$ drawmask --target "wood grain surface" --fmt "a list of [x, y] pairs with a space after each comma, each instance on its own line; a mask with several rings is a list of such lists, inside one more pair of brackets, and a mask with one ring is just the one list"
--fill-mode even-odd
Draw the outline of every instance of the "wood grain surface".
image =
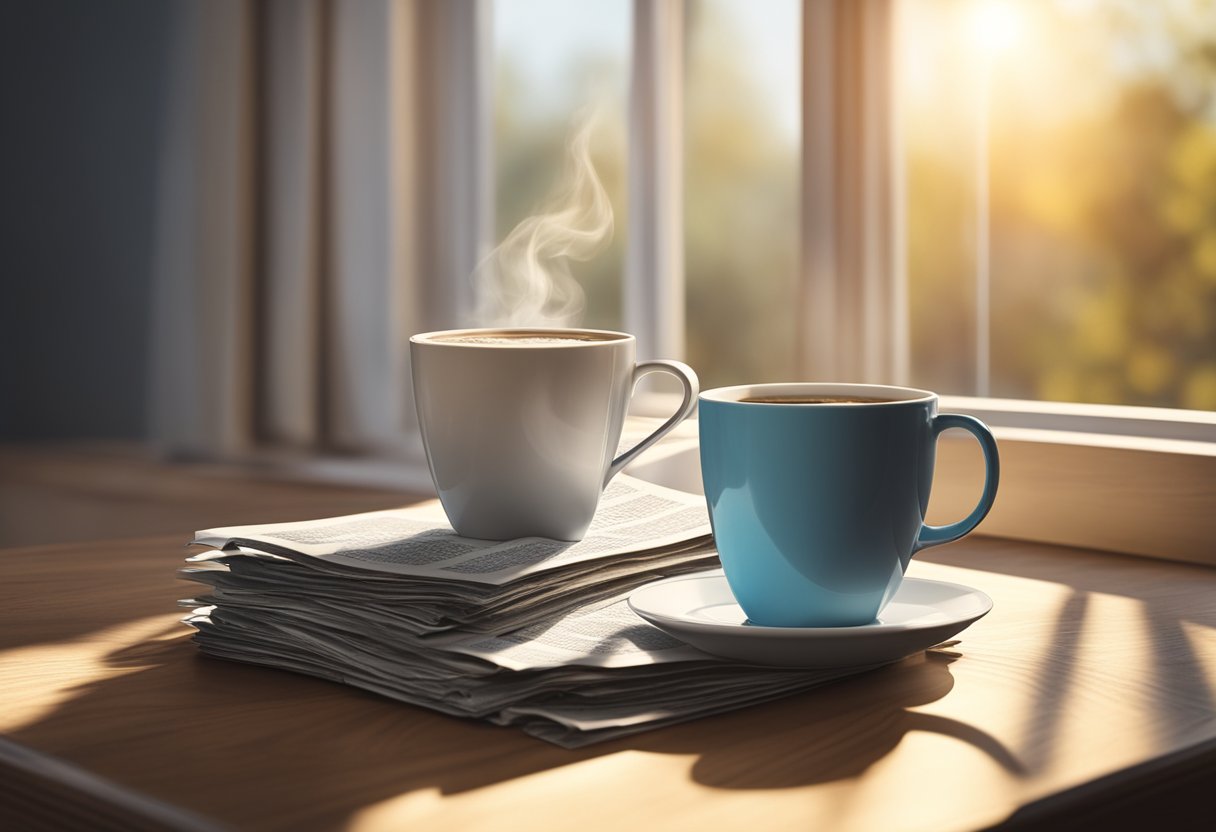
[[[1174, 814], [1185, 810], [1161, 783], [1179, 773], [1206, 793], [1216, 784], [1216, 570], [1012, 541], [972, 538], [927, 554], [909, 574], [977, 586], [994, 598], [994, 611], [963, 633], [950, 654], [928, 654], [803, 695], [582, 750], [566, 751], [503, 728], [437, 715], [335, 684], [198, 656], [174, 601], [189, 591], [173, 577], [196, 523], [186, 523], [178, 533], [133, 540], [13, 548], [0, 552], [0, 732], [20, 746], [67, 762], [118, 787], [237, 829], [973, 829], [1029, 817], [1033, 822], [1133, 795], [1142, 785], [1162, 823], [1185, 827]], [[70, 798], [31, 800], [29, 783], [0, 792], [0, 826], [6, 811], [18, 829], [37, 820], [69, 827], [80, 807]]]
[[176, 534], [215, 526], [294, 521], [397, 507], [421, 498], [420, 493], [388, 488], [344, 487], [288, 480], [285, 466], [256, 467], [197, 462], [169, 464], [153, 452], [126, 443], [84, 443], [74, 446], [0, 445], [0, 548], [58, 542], [107, 540], [169, 533]]

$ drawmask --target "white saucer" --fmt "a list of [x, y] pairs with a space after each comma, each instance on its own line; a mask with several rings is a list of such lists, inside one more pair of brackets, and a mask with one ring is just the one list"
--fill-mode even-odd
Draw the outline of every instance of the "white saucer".
[[892, 662], [934, 646], [962, 631], [992, 609], [992, 600], [983, 592], [958, 584], [905, 577], [896, 595], [873, 624], [833, 628], [796, 628], [770, 627], [748, 624], [720, 569], [702, 573], [659, 580], [636, 589], [628, 599], [630, 608], [642, 618], [680, 640], [713, 655], [757, 664], [815, 668], [842, 667]]

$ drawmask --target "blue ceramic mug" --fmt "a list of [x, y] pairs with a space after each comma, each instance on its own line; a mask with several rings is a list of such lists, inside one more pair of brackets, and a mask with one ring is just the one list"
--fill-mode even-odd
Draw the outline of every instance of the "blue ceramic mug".
[[[716, 543], [732, 593], [752, 623], [767, 626], [814, 627], [862, 625], [873, 622], [898, 588], [912, 555], [923, 548], [956, 540], [971, 532], [992, 508], [998, 486], [999, 460], [995, 440], [985, 424], [970, 416], [937, 413], [938, 396], [924, 390], [872, 385], [800, 383], [748, 385], [710, 390], [699, 395], [700, 448], [703, 482]], [[924, 524], [933, 476], [937, 435], [950, 428], [966, 429], [980, 441], [986, 465], [985, 484], [978, 504], [965, 520], [941, 527]]]

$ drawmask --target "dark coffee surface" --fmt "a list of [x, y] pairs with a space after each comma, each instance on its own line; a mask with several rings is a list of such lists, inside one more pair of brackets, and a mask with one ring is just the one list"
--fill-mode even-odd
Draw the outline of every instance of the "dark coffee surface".
[[739, 399], [740, 402], [747, 403], [782, 404], [829, 404], [856, 403], [860, 404], [885, 403], [900, 401], [900, 399], [856, 396], [802, 396], [791, 395], [787, 396], [758, 396]]

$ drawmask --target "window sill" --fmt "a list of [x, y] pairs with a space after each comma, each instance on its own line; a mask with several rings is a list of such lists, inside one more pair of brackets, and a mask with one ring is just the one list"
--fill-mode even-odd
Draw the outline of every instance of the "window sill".
[[1035, 429], [1083, 434], [1095, 434], [1177, 440], [1216, 444], [1216, 413], [1176, 409], [968, 397], [964, 396], [941, 396], [940, 407], [941, 412], [960, 412], [970, 414], [992, 426]]

